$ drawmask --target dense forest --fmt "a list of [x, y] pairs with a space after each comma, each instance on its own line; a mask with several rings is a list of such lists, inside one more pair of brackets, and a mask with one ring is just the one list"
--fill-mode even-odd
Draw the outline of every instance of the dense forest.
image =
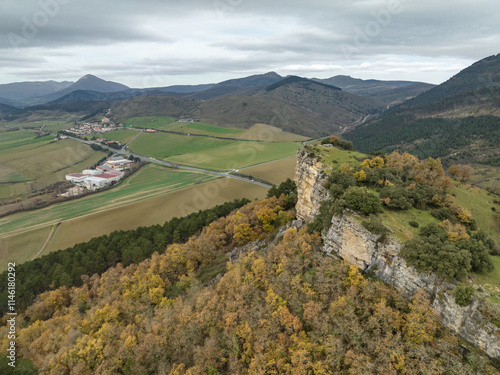
[[[479, 143], [483, 144], [482, 153], [487, 149], [497, 150], [500, 146], [500, 118], [492, 116], [469, 117], [456, 119], [434, 118], [418, 118], [412, 114], [386, 114], [376, 121], [364, 126], [357, 127], [352, 131], [345, 134], [345, 138], [353, 142], [356, 149], [366, 153], [380, 150], [388, 152], [398, 148], [408, 151], [421, 158], [430, 157], [440, 157], [447, 156], [464, 147]], [[470, 154], [463, 157], [488, 164], [493, 164], [497, 161], [491, 157], [485, 159], [477, 155]], [[450, 162], [458, 158], [450, 157]]]
[[[64, 286], [69, 287], [82, 285], [82, 275], [101, 274], [109, 268], [120, 263], [124, 266], [138, 263], [149, 257], [155, 252], [162, 253], [168, 244], [185, 242], [188, 238], [215, 220], [248, 203], [248, 199], [240, 199], [180, 218], [174, 218], [162, 225], [156, 225], [148, 227], [140, 227], [134, 230], [116, 231], [110, 234], [94, 238], [87, 242], [78, 244], [70, 248], [51, 253], [40, 258], [17, 265], [16, 270], [17, 287], [16, 294], [17, 309], [22, 310], [28, 306], [37, 295], [50, 289]], [[0, 276], [0, 300], [7, 301], [7, 272], [3, 272]], [[3, 303], [0, 307], [0, 315], [6, 314], [7, 306]]]
[[[366, 279], [356, 268], [326, 256], [319, 251], [321, 241], [318, 234], [292, 228], [278, 232], [279, 228], [294, 216], [285, 210], [285, 195], [247, 204], [226, 217], [218, 219], [184, 244], [174, 244], [140, 263], [124, 267], [119, 264], [100, 275], [88, 277], [80, 287], [63, 287], [43, 294], [19, 317], [17, 352], [25, 361], [26, 374], [36, 373], [35, 367], [42, 373], [93, 374], [357, 374], [375, 373], [384, 374], [498, 374], [489, 359], [458, 339], [440, 325], [422, 294], [409, 301], [382, 282]], [[235, 250], [239, 255], [207, 283], [200, 281], [211, 265]], [[4, 352], [7, 347], [5, 327], [0, 328], [0, 349]]]

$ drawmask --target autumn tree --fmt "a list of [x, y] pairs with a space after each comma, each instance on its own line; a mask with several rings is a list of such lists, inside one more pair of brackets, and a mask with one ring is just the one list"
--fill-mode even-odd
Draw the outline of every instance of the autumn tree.
[[461, 183], [471, 179], [474, 174], [474, 170], [473, 169], [470, 165], [454, 165], [456, 164], [452, 165], [448, 168], [448, 173], [454, 178], [460, 179]]

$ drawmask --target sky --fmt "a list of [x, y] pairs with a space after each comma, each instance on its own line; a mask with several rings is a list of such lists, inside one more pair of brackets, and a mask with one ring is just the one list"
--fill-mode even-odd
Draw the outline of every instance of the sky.
[[326, 78], [341, 74], [364, 79], [392, 79], [420, 81], [439, 84], [478, 60], [500, 52], [500, 2], [494, 0], [175, 0], [0, 0], [0, 84], [24, 81], [75, 81], [87, 73], [134, 87], [155, 87], [182, 84], [214, 83], [227, 79], [274, 71], [282, 75], [299, 75], [305, 77]]

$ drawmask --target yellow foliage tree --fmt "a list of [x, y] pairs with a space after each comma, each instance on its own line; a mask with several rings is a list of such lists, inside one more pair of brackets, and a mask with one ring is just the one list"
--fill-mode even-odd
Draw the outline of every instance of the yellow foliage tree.
[[410, 313], [406, 315], [406, 322], [404, 327], [405, 339], [408, 342], [415, 345], [423, 345], [432, 343], [434, 340], [435, 334], [438, 328], [435, 315], [432, 310], [426, 298], [423, 290], [419, 290], [409, 305]]
[[367, 177], [366, 172], [363, 170], [357, 171], [359, 172], [354, 173], [354, 176], [358, 182], [361, 182], [366, 181]]
[[345, 175], [351, 174], [350, 173], [353, 169], [349, 163], [345, 163], [341, 165], [340, 172]]
[[348, 273], [348, 274], [345, 280], [344, 279], [344, 284], [348, 287], [353, 287], [359, 290], [361, 290], [365, 288], [367, 282], [366, 281], [359, 271], [359, 268], [356, 266], [349, 266]]
[[456, 215], [461, 222], [465, 224], [471, 224], [473, 219], [473, 217], [471, 213], [466, 209], [462, 207], [462, 208], [459, 209]]
[[470, 238], [469, 234], [467, 233], [466, 229], [463, 225], [459, 224], [454, 225], [447, 219], [440, 223], [439, 225], [444, 229], [447, 234], [448, 238], [449, 241], [453, 242], [457, 242], [463, 239], [467, 240], [468, 239]]
[[366, 168], [375, 169], [381, 168], [384, 167], [385, 164], [384, 159], [378, 156], [375, 157], [367, 159], [365, 159], [362, 164], [362, 167]]
[[277, 214], [274, 210], [269, 207], [266, 206], [258, 210], [256, 213], [257, 216], [262, 225], [262, 229], [266, 232], [267, 232], [271, 231], [274, 227], [273, 226], [274, 221], [277, 219]]
[[389, 168], [394, 168], [402, 171], [405, 167], [409, 167], [414, 168], [419, 162], [418, 158], [408, 153], [399, 154], [396, 150], [386, 157], [386, 166]]
[[249, 223], [241, 223], [243, 224], [235, 225], [234, 228], [234, 232], [233, 239], [236, 245], [242, 245], [255, 240], [258, 237], [258, 233], [255, 232]]

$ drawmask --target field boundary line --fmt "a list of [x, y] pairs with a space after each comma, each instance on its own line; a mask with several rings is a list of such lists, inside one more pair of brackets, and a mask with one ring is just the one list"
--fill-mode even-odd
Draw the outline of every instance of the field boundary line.
[[59, 227], [59, 224], [61, 223], [56, 224], [52, 225], [51, 231], [49, 233], [47, 238], [45, 242], [41, 248], [31, 259], [32, 260], [36, 259], [37, 257], [41, 255], [48, 245], [50, 241], [54, 237], [55, 233]]

